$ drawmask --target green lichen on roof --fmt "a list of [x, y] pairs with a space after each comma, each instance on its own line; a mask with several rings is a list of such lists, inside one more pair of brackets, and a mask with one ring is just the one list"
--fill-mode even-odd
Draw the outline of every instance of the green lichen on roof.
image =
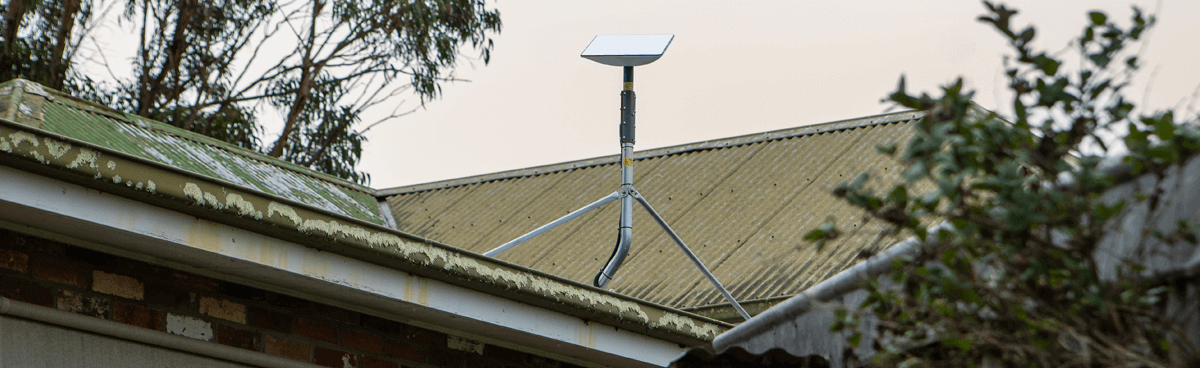
[[384, 224], [373, 190], [198, 134], [159, 122], [124, 113], [50, 89], [29, 81], [17, 79], [0, 84], [0, 112], [11, 120], [140, 158], [318, 208], [332, 213], [378, 224]]

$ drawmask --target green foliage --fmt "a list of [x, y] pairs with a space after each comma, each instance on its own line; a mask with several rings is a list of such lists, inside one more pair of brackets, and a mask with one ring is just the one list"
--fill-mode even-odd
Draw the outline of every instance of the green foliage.
[[[125, 0], [121, 20], [140, 35], [131, 78], [99, 83], [99, 77], [76, 73], [74, 55], [93, 27], [93, 0], [8, 0], [0, 36], [0, 80], [22, 77], [141, 116], [165, 122], [349, 180], [366, 183], [370, 176], [357, 170], [366, 128], [407, 114], [393, 110], [391, 115], [364, 127], [360, 117], [366, 110], [385, 103], [394, 104], [396, 95], [413, 94], [423, 102], [439, 97], [441, 83], [454, 79], [453, 70], [464, 48], [474, 48], [485, 63], [489, 62], [493, 35], [500, 30], [499, 12], [485, 7], [485, 0], [441, 0], [413, 2], [398, 0], [314, 0], [292, 1], [264, 0]], [[269, 113], [279, 117], [283, 124], [280, 135], [267, 138], [261, 125]], [[295, 45], [281, 53], [277, 45]]]
[[10, 0], [0, 6], [0, 12], [3, 16], [0, 25], [0, 82], [16, 78], [25, 78], [56, 89], [64, 89], [71, 78], [70, 71], [75, 54], [86, 33], [97, 25], [93, 22], [95, 10], [90, 0]]
[[[919, 257], [895, 260], [891, 277], [866, 283], [867, 296], [860, 313], [840, 314], [834, 331], [855, 331], [864, 315], [877, 321], [871, 363], [887, 366], [1178, 366], [1198, 357], [1193, 345], [1182, 343], [1175, 324], [1158, 312], [1165, 291], [1161, 280], [1136, 277], [1143, 267], [1129, 262], [1118, 267], [1118, 281], [1106, 280], [1093, 257], [1112, 220], [1124, 212], [1126, 202], [1101, 202], [1101, 195], [1116, 183], [1100, 166], [1114, 142], [1129, 149], [1124, 161], [1135, 174], [1161, 174], [1200, 151], [1200, 132], [1194, 129], [1198, 120], [1178, 121], [1172, 111], [1133, 117], [1134, 106], [1121, 96], [1139, 63], [1127, 51], [1155, 21], [1135, 8], [1129, 26], [1119, 26], [1100, 11], [1091, 12], [1076, 46], [1083, 61], [1079, 71], [1067, 71], [1061, 58], [1029, 47], [1036, 34], [1034, 27], [1015, 29], [1011, 22], [1017, 11], [985, 1], [988, 13], [978, 19], [999, 31], [1017, 54], [1006, 70], [1015, 115], [1007, 120], [977, 107], [960, 79], [942, 88], [941, 97], [908, 94], [903, 77], [889, 100], [926, 114], [915, 126], [917, 133], [900, 157], [907, 166], [903, 182], [879, 193], [866, 189], [866, 174], [838, 187], [833, 194], [900, 231], [914, 235], [930, 246]], [[1197, 238], [1192, 226], [1182, 220], [1175, 232], [1153, 234], [1162, 242], [1195, 245]], [[831, 223], [807, 233], [805, 238], [821, 247], [841, 232]], [[1102, 132], [1127, 124], [1130, 132], [1121, 142], [1106, 141]], [[919, 183], [932, 184], [933, 191], [916, 195], [910, 192]], [[855, 332], [848, 341], [854, 347], [867, 340]], [[937, 221], [950, 224], [929, 233]], [[884, 154], [895, 154], [895, 148], [879, 147]], [[1142, 200], [1156, 200], [1157, 191]]]

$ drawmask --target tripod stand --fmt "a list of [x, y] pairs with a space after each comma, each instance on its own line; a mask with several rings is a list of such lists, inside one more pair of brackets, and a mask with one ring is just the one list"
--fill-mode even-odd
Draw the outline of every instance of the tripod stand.
[[635, 95], [633, 91], [633, 66], [624, 65], [623, 89], [621, 93], [621, 121], [620, 130], [621, 152], [620, 156], [621, 174], [621, 185], [619, 189], [605, 197], [483, 254], [492, 257], [591, 211], [617, 200], [621, 202], [618, 239], [612, 254], [604, 267], [596, 276], [593, 282], [594, 286], [603, 288], [614, 278], [617, 270], [623, 263], [631, 245], [632, 237], [632, 214], [634, 201], [641, 205], [679, 248], [704, 275], [708, 280], [737, 311], [744, 319], [749, 320], [750, 316], [665, 221], [633, 186], [634, 109], [635, 105]]

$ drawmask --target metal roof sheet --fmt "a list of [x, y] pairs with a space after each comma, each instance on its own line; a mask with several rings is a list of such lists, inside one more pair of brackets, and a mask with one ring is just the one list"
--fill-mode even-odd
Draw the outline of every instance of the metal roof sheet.
[[[292, 164], [162, 123], [123, 113], [49, 89], [25, 80], [14, 80], [0, 84], [0, 100], [39, 105], [29, 110], [39, 113], [24, 120], [36, 122], [37, 128], [81, 140], [141, 158], [301, 203], [308, 204], [329, 212], [379, 224], [384, 224], [373, 190], [334, 177], [313, 172]], [[26, 95], [35, 95], [43, 98], [30, 98]]]
[[[865, 171], [871, 174], [877, 187], [900, 180], [900, 162], [875, 151], [877, 145], [907, 142], [913, 134], [909, 123], [921, 115], [904, 112], [652, 150], [635, 153], [635, 185], [739, 301], [792, 295], [854, 264], [862, 257], [895, 242], [880, 223], [864, 222], [865, 214], [831, 195], [833, 188]], [[482, 253], [619, 189], [617, 156], [606, 157], [441, 182], [379, 190], [389, 200], [399, 230]], [[643, 211], [634, 210], [634, 242], [628, 258], [609, 287], [622, 294], [677, 308], [692, 308], [725, 302]], [[497, 257], [500, 259], [587, 284], [605, 263], [616, 239], [618, 205], [610, 205], [542, 235]], [[801, 236], [831, 218], [847, 233], [819, 252]]]

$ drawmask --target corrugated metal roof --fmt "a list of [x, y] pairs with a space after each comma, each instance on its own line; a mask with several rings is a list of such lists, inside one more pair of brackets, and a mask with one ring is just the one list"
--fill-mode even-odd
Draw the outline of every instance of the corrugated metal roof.
[[[379, 224], [385, 224], [372, 190], [334, 177], [313, 172], [292, 164], [162, 123], [123, 113], [49, 89], [25, 80], [14, 80], [0, 84], [0, 99], [18, 105], [38, 104], [29, 110], [37, 113], [23, 120], [36, 123], [35, 127], [131, 155], [297, 202], [311, 205], [329, 212]], [[20, 117], [14, 116], [13, 120], [21, 121]]]
[[[879, 186], [899, 181], [900, 162], [876, 152], [877, 145], [907, 142], [913, 134], [909, 124], [920, 115], [904, 112], [659, 149], [636, 153], [635, 186], [739, 300], [761, 299], [795, 294], [857, 262], [861, 254], [871, 254], [896, 240], [883, 236], [883, 224], [864, 222], [864, 214], [830, 194], [837, 185], [867, 171]], [[595, 159], [378, 191], [387, 197], [400, 230], [479, 253], [485, 252], [620, 188], [617, 155]], [[672, 307], [685, 308], [724, 303], [723, 299], [643, 211], [634, 210], [634, 241], [629, 257], [609, 287], [620, 293]], [[502, 254], [497, 258], [588, 284], [608, 258], [615, 240], [619, 205], [613, 204], [584, 216]], [[848, 232], [820, 253], [801, 236], [830, 218]]]

